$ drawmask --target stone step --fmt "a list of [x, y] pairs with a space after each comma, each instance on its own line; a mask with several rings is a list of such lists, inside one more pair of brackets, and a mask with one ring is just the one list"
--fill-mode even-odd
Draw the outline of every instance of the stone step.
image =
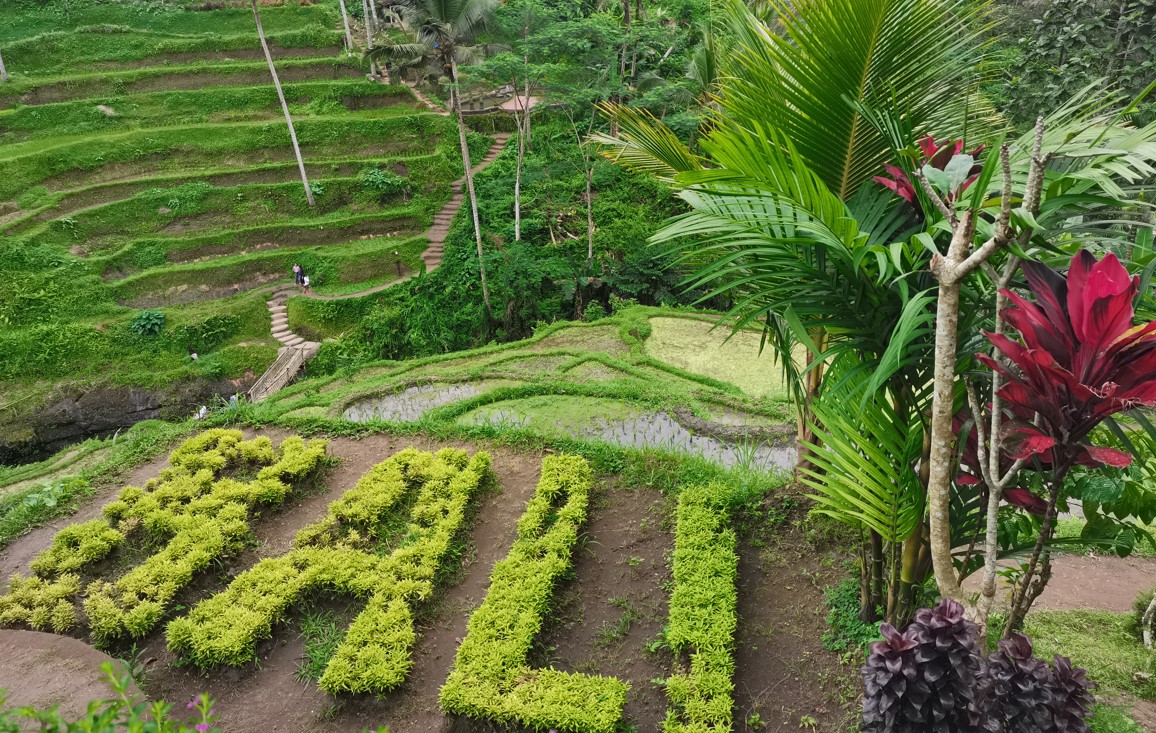
[[296, 346], [302, 344], [305, 340], [299, 337], [295, 337], [295, 338], [284, 342], [286, 345], [291, 347]]
[[271, 334], [275, 339], [282, 340], [293, 337], [295, 335], [287, 328], [279, 328], [271, 331]]

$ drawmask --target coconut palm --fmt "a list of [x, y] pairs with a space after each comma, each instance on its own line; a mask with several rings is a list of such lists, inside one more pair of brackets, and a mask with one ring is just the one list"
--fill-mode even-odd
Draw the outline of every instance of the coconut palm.
[[260, 15], [256, 0], [250, 0], [260, 42], [286, 121], [289, 131], [292, 145], [297, 162], [307, 201], [310, 207], [315, 207], [315, 201], [303, 161], [294, 126], [272, 57], [264, 33]]
[[437, 64], [449, 82], [451, 108], [456, 117], [465, 180], [471, 208], [484, 304], [489, 315], [493, 316], [486, 277], [479, 216], [469, 151], [460, 98], [458, 67], [462, 64], [473, 64], [481, 52], [472, 45], [477, 36], [486, 26], [499, 4], [499, 0], [404, 0], [396, 6], [404, 22], [413, 33], [413, 39], [406, 43], [388, 43], [369, 50], [370, 57], [411, 63], [414, 59], [422, 58]]
[[344, 35], [347, 52], [352, 54], [353, 48], [353, 41], [349, 19], [345, 2], [345, 0], [339, 0], [340, 11], [342, 16], [344, 31]]
[[[955, 140], [988, 140], [1002, 125], [978, 93], [985, 69], [986, 3], [963, 0], [770, 0], [778, 15], [772, 28], [734, 0], [724, 10], [730, 25], [730, 52], [724, 55], [701, 154], [690, 151], [665, 125], [643, 112], [619, 106], [607, 109], [620, 125], [619, 138], [599, 137], [608, 157], [671, 182], [691, 210], [656, 235], [656, 241], [681, 242], [682, 262], [695, 268], [689, 283], [713, 296], [729, 296], [736, 329], [759, 321], [794, 389], [802, 446], [815, 452], [815, 462], [799, 471], [832, 515], [864, 531], [864, 611], [884, 604], [889, 620], [901, 620], [931, 564], [925, 534], [925, 475], [929, 442], [924, 420], [930, 406], [935, 287], [928, 265], [937, 252], [938, 212], [918, 185], [911, 190], [913, 207], [871, 181], [890, 162], [913, 174], [924, 163], [913, 150], [917, 139], [928, 133]], [[1150, 133], [1103, 132], [1110, 119], [1068, 118], [1048, 127], [1047, 153], [1066, 147], [1065, 175], [1077, 177], [1058, 191], [1119, 193], [1111, 185], [1128, 156], [1143, 158]], [[989, 293], [976, 286], [961, 309], [960, 333], [978, 333], [979, 319], [991, 316]], [[1010, 165], [1014, 180], [1026, 180], [1032, 149], [1031, 135], [1011, 142]], [[961, 508], [951, 508], [952, 526], [972, 526], [984, 514], [975, 496], [957, 495]], [[971, 193], [976, 206], [1001, 199], [1000, 178], [987, 172]], [[1061, 198], [1048, 215], [1062, 228], [1073, 210]], [[881, 576], [889, 544], [891, 580]], [[824, 368], [836, 366], [834, 380], [824, 380]]]

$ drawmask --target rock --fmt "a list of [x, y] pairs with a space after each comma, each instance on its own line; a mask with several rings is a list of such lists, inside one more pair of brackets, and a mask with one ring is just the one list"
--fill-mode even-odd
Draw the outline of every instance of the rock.
[[107, 117], [116, 117], [117, 113], [110, 107], [104, 104], [96, 105], [96, 109]]
[[172, 213], [171, 209], [167, 207], [160, 207], [158, 210], [158, 214], [165, 215]]
[[[84, 714], [89, 702], [108, 699], [114, 696], [100, 667], [107, 662], [117, 663], [111, 657], [74, 638], [35, 631], [13, 630], [0, 630], [0, 658], [5, 662], [0, 667], [0, 688], [7, 688], [9, 707], [30, 706], [42, 709], [58, 705], [61, 713], [67, 720], [75, 720]], [[130, 693], [140, 696], [140, 690], [132, 683]]]

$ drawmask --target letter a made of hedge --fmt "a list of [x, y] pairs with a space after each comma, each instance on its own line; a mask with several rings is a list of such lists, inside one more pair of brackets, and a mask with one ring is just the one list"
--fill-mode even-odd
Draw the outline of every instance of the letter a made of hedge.
[[[192, 437], [171, 453], [168, 466], [142, 488], [126, 487], [104, 510], [101, 518], [64, 527], [55, 537], [51, 546], [32, 561], [33, 578], [14, 577], [8, 594], [0, 597], [0, 626], [22, 625], [64, 633], [78, 623], [75, 601], [82, 587], [81, 576], [122, 547], [139, 548], [167, 538], [165, 546], [111, 584], [95, 578], [88, 586], [84, 607], [94, 640], [104, 645], [118, 638], [144, 636], [161, 620], [171, 600], [214, 560], [239, 548], [250, 531], [249, 520], [259, 507], [280, 504], [295, 485], [316, 470], [325, 454], [327, 441], [289, 437], [275, 451], [268, 437], [245, 441], [240, 430], [212, 429]], [[239, 469], [257, 470], [256, 479], [246, 483], [224, 476], [225, 472]]]
[[[272, 636], [272, 629], [289, 607], [313, 590], [325, 589], [368, 599], [366, 607], [354, 620], [318, 683], [328, 693], [382, 693], [401, 685], [412, 666], [411, 651], [415, 641], [411, 605], [432, 593], [435, 573], [464, 523], [471, 498], [494, 482], [489, 455], [480, 451], [471, 458], [462, 450], [444, 449], [434, 454], [407, 448], [372, 469], [351, 489], [330, 505], [326, 518], [299, 531], [294, 550], [281, 557], [265, 559], [236, 578], [226, 590], [196, 605], [187, 617], [175, 619], [166, 627], [169, 648], [205, 668], [220, 664], [242, 665], [255, 659], [257, 641]], [[388, 522], [409, 492], [418, 492], [401, 547], [384, 557], [374, 553]]]
[[547, 612], [556, 583], [571, 565], [571, 553], [586, 515], [592, 472], [584, 459], [572, 456], [548, 456], [543, 461], [541, 482], [518, 523], [518, 536], [507, 557], [495, 565], [486, 599], [469, 620], [467, 634], [458, 651], [453, 668], [439, 696], [444, 711], [506, 723], [518, 722], [538, 730], [552, 729], [577, 733], [612, 733], [622, 718], [629, 684], [614, 678], [565, 673], [554, 669], [530, 669], [527, 656]]

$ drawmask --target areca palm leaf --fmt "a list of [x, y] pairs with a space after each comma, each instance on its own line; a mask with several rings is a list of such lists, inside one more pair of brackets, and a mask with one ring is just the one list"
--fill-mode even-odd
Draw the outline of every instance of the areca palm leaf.
[[460, 44], [468, 44], [484, 27], [501, 0], [402, 0], [398, 4], [407, 23], [416, 30], [419, 40], [432, 46], [434, 42]]
[[601, 105], [601, 109], [617, 121], [619, 128], [619, 137], [613, 137], [599, 133], [592, 136], [593, 140], [602, 146], [604, 155], [630, 169], [648, 173], [666, 182], [672, 182], [678, 174], [702, 168], [703, 162], [689, 151], [685, 145], [672, 130], [644, 109], [635, 109], [620, 105]]
[[844, 357], [832, 369], [833, 377], [848, 369], [857, 376], [830, 379], [823, 392], [822, 399], [813, 405], [816, 421], [812, 426], [818, 442], [809, 446], [813, 468], [802, 468], [800, 481], [815, 493], [809, 496], [817, 503], [815, 511], [847, 524], [873, 530], [887, 542], [902, 542], [924, 518], [924, 491], [914, 467], [922, 451], [923, 427], [919, 420], [897, 412], [883, 395], [867, 390], [866, 372], [855, 369], [854, 358]]

